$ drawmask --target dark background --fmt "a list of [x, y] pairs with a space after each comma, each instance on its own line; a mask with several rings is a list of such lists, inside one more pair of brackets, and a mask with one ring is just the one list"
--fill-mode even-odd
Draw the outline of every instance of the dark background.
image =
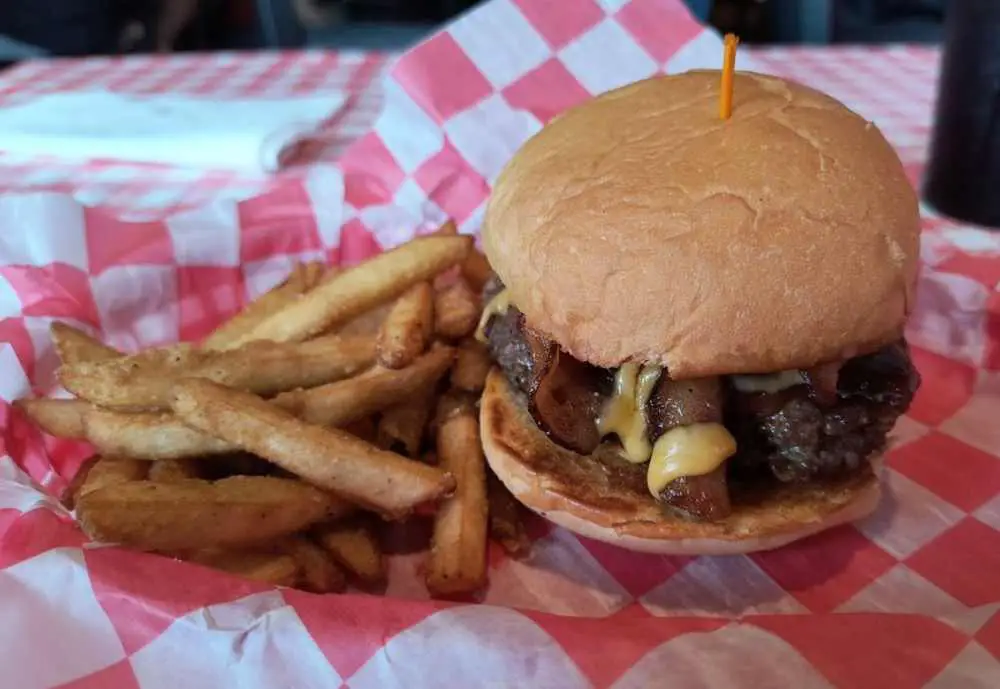
[[[310, 46], [399, 50], [406, 47], [448, 19], [476, 4], [471, 0], [311, 0], [324, 21], [303, 23], [293, 7], [294, 0], [201, 0], [197, 14], [172, 46], [176, 50], [250, 49]], [[744, 41], [754, 43], [822, 43], [933, 42], [939, 40], [944, 10], [949, 0], [686, 0], [696, 14], [725, 31], [736, 31]], [[11, 60], [35, 54], [78, 55], [153, 50], [161, 0], [0, 0], [0, 59]]]

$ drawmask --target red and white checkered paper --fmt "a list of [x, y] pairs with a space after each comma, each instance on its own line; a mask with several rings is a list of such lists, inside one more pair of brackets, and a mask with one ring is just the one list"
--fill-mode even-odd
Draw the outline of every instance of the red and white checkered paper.
[[[521, 563], [491, 552], [491, 586], [482, 604], [429, 602], [419, 577], [421, 554], [393, 556], [388, 596], [321, 596], [268, 588], [168, 559], [88, 544], [71, 519], [49, 496], [61, 492], [88, 449], [41, 436], [7, 402], [53, 388], [55, 359], [46, 331], [52, 319], [69, 319], [92, 329], [116, 346], [129, 348], [198, 337], [272, 283], [299, 257], [353, 262], [452, 216], [474, 232], [490, 181], [517, 146], [551, 116], [589, 95], [656, 72], [719, 64], [719, 38], [697, 26], [676, 0], [493, 0], [399, 60], [384, 84], [387, 107], [336, 167], [316, 167], [243, 203], [221, 202], [159, 221], [128, 223], [57, 194], [0, 197], [0, 619], [0, 685], [25, 689], [60, 686], [120, 689], [171, 687], [648, 687], [1000, 687], [1000, 235], [928, 216], [924, 236], [920, 304], [908, 333], [925, 382], [886, 462], [887, 496], [875, 516], [775, 552], [728, 558], [666, 557], [625, 552], [533, 521], [534, 553]], [[755, 65], [826, 88], [880, 124], [916, 178], [924, 155], [934, 66], [933, 53], [901, 48], [888, 51], [759, 52]]]

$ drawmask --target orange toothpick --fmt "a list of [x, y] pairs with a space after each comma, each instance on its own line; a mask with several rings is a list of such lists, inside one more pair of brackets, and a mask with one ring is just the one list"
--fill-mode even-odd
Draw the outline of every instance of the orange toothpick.
[[734, 34], [726, 34], [724, 41], [724, 58], [721, 79], [719, 115], [721, 119], [730, 119], [732, 112], [736, 51], [739, 40]]

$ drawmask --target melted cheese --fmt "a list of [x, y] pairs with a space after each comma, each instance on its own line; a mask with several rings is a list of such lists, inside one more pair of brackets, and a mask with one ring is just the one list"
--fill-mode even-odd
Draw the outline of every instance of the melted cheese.
[[736, 441], [724, 426], [718, 423], [697, 423], [691, 425], [675, 427], [664, 433], [656, 442], [653, 448], [647, 472], [647, 486], [654, 497], [658, 497], [670, 482], [682, 477], [709, 474], [737, 451]]
[[484, 343], [486, 342], [485, 328], [490, 320], [494, 316], [506, 314], [511, 305], [509, 291], [505, 288], [498, 293], [484, 306], [475, 334], [476, 339]]
[[642, 463], [648, 460], [652, 451], [652, 446], [648, 437], [645, 409], [662, 372], [661, 366], [647, 365], [640, 368], [637, 363], [625, 363], [616, 371], [614, 391], [612, 396], [606, 403], [597, 421], [598, 430], [601, 436], [615, 434], [620, 440], [625, 458], [632, 463]]
[[804, 383], [802, 372], [798, 370], [789, 370], [772, 374], [758, 375], [734, 375], [730, 378], [734, 387], [741, 392], [750, 393], [767, 393], [772, 394]]

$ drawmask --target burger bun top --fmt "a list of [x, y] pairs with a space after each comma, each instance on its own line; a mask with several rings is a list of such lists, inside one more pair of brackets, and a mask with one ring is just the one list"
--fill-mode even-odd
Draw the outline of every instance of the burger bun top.
[[792, 82], [747, 72], [735, 75], [733, 117], [724, 121], [718, 117], [719, 72], [698, 71], [649, 79], [604, 94], [557, 117], [522, 147], [498, 178], [484, 217], [483, 238], [486, 254], [528, 323], [578, 359], [609, 369], [628, 361], [663, 364], [675, 379], [729, 373], [761, 373], [806, 367], [871, 351], [899, 337], [912, 304], [918, 257], [919, 214], [916, 195], [898, 158], [877, 127], [828, 96]]

